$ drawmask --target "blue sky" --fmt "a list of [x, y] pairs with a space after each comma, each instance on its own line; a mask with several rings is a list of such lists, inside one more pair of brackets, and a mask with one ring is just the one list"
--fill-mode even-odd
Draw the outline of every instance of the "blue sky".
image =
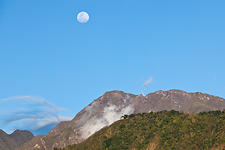
[[[152, 77], [152, 82], [144, 88], [144, 93], [160, 90], [179, 89], [191, 92], [197, 91], [225, 97], [225, 0], [188, 0], [184, 1], [178, 0], [113, 0], [109, 1], [99, 0], [85, 0], [79, 1], [71, 0], [0, 0], [0, 104], [0, 114], [14, 114], [21, 109], [33, 114], [33, 109], [47, 112], [52, 111], [52, 106], [42, 110], [43, 102], [41, 108], [25, 104], [26, 100], [40, 98], [60, 109], [53, 113], [54, 118], [72, 117], [84, 107], [107, 91], [114, 90], [120, 90], [136, 94], [140, 94], [143, 90], [144, 83]], [[18, 121], [2, 124], [9, 118], [5, 117], [4, 120], [0, 120], [0, 128], [11, 130], [15, 128], [27, 128], [31, 125], [18, 126]], [[81, 24], [76, 21], [76, 15], [81, 11], [89, 12], [90, 18], [89, 23]], [[10, 103], [4, 101], [4, 106], [2, 99], [10, 98]], [[21, 106], [19, 110], [15, 111], [17, 105]], [[40, 101], [34, 102], [40, 107]]]

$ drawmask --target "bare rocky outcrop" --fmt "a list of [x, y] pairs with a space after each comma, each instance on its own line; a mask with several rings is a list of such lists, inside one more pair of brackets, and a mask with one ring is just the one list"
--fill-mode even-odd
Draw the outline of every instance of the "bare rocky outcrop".
[[70, 121], [60, 123], [46, 135], [34, 138], [18, 149], [23, 150], [43, 149], [50, 150], [55, 147], [62, 148], [69, 145], [76, 144], [81, 142], [97, 131], [104, 127], [109, 125], [118, 120], [124, 115], [127, 114], [149, 112], [153, 111], [153, 112], [165, 110], [174, 110], [181, 111], [187, 113], [196, 113], [204, 111], [219, 110], [225, 110], [225, 99], [218, 97], [210, 95], [197, 92], [198, 93], [188, 93], [184, 91], [178, 90], [171, 90], [167, 91], [159, 91], [149, 94], [145, 96], [141, 95], [135, 95], [127, 93], [120, 91], [115, 91], [107, 92], [102, 96], [95, 100], [76, 115], [74, 119]]

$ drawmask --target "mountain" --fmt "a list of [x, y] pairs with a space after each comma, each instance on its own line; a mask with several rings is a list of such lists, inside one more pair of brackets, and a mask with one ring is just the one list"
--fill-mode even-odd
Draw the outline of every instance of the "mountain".
[[107, 92], [102, 96], [95, 100], [76, 115], [74, 119], [70, 121], [60, 123], [47, 134], [49, 135], [45, 135], [33, 138], [33, 139], [25, 144], [21, 147], [17, 149], [21, 150], [44, 149], [49, 150], [55, 148], [62, 148], [70, 145], [79, 143], [83, 141], [93, 134], [97, 131], [106, 126], [108, 126], [116, 121], [120, 120], [122, 115], [129, 114], [134, 114], [146, 112], [156, 112], [164, 110], [174, 110], [187, 113], [196, 113], [205, 111], [220, 110], [225, 110], [225, 99], [218, 97], [210, 95], [197, 92], [198, 93], [188, 93], [184, 91], [178, 90], [170, 90], [168, 91], [159, 91], [149, 94], [145, 96], [141, 95], [136, 95], [125, 93], [121, 91], [115, 91]]
[[17, 147], [22, 145], [26, 142], [32, 139], [33, 138], [33, 134], [31, 132], [27, 131], [23, 130], [25, 131], [18, 130], [14, 131], [11, 135], [10, 133], [9, 135], [2, 130], [0, 130], [0, 150], [13, 150]]
[[225, 149], [225, 112], [217, 111], [212, 111], [203, 113], [195, 114], [186, 114], [171, 110], [173, 111], [166, 112], [168, 111], [146, 113], [124, 116], [124, 119], [118, 121], [109, 126], [104, 128], [97, 132], [82, 143], [68, 147], [62, 150], [168, 150], [215, 150], [213, 149], [221, 150]]

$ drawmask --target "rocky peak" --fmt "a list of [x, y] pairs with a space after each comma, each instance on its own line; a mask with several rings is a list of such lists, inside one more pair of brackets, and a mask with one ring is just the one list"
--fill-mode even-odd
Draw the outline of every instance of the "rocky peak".
[[16, 130], [11, 134], [9, 136], [15, 139], [18, 139], [19, 140], [22, 136], [24, 140], [25, 139], [26, 142], [26, 139], [29, 139], [33, 137], [33, 134], [30, 132], [26, 130]]
[[26, 130], [17, 130], [19, 129], [15, 130], [12, 134], [9, 135], [13, 135], [26, 134], [32, 134], [32, 133]]
[[27, 131], [23, 131], [17, 130], [13, 132], [13, 133], [9, 135], [2, 130], [0, 130], [0, 149], [3, 150], [1, 149], [8, 150], [13, 150], [17, 147], [22, 145], [26, 142], [32, 139], [33, 138], [33, 134], [31, 132]]
[[108, 91], [103, 94], [103, 96], [110, 95], [118, 94], [121, 95], [127, 94], [122, 91], [116, 90], [112, 90], [114, 91]]
[[165, 92], [174, 93], [187, 93], [187, 92], [177, 89], [172, 89]]

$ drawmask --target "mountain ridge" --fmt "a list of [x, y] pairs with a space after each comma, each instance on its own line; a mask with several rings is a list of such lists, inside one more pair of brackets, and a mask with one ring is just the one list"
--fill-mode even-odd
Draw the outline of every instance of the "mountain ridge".
[[16, 130], [12, 133], [11, 134], [7, 134], [7, 133], [0, 129], [0, 149], [3, 150], [13, 150], [17, 147], [22, 145], [26, 142], [30, 140], [34, 137], [32, 133], [26, 130]]
[[86, 107], [79, 112], [71, 121], [63, 122], [60, 123], [47, 134], [49, 135], [44, 135], [40, 138], [36, 138], [26, 143], [19, 149], [24, 150], [32, 150], [35, 146], [40, 148], [38, 149], [45, 149], [49, 150], [55, 148], [61, 148], [65, 147], [69, 145], [80, 143], [86, 139], [91, 135], [102, 128], [109, 125], [118, 120], [125, 114], [134, 114], [148, 112], [156, 112], [164, 110], [174, 110], [183, 112], [188, 113], [196, 113], [206, 111], [221, 110], [225, 110], [225, 99], [215, 96], [198, 92], [190, 93], [181, 90], [174, 89], [166, 91], [158, 91], [144, 95], [136, 95], [117, 90], [105, 92], [103, 95], [96, 99]]

